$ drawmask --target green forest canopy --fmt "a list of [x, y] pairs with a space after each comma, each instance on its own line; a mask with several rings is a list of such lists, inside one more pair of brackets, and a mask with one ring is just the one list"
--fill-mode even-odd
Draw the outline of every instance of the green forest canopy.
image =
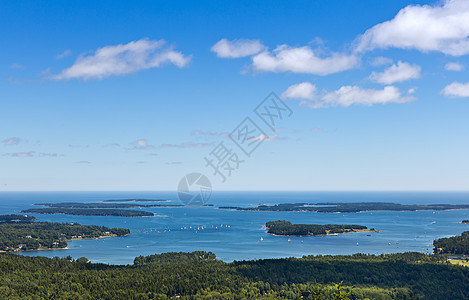
[[336, 284], [343, 281], [342, 299], [350, 299], [344, 294], [351, 292], [350, 298], [357, 299], [469, 299], [469, 268], [447, 264], [445, 257], [438, 255], [428, 255], [421, 253], [409, 253], [378, 255], [357, 254], [346, 256], [308, 256], [301, 258], [269, 259], [227, 263], [217, 260], [214, 253], [197, 251], [190, 253], [169, 253], [136, 258], [134, 265], [120, 266], [89, 263], [85, 257], [72, 262], [70, 257], [63, 259], [58, 258], [28, 257], [6, 253], [0, 254], [0, 294], [9, 299], [53, 299], [166, 299], [178, 297], [182, 299], [298, 299], [302, 296], [306, 299], [312, 299], [312, 294], [317, 294], [317, 299], [338, 299]]

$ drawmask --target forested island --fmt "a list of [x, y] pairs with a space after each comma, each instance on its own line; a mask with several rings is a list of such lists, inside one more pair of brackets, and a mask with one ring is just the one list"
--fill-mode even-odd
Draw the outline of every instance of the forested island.
[[111, 199], [107, 200], [103, 200], [103, 202], [167, 202], [170, 200], [158, 199]]
[[154, 216], [154, 214], [150, 212], [142, 211], [138, 210], [110, 209], [91, 209], [69, 208], [38, 208], [32, 209], [23, 210], [22, 213], [27, 213], [50, 214], [66, 214], [70, 215], [93, 216], [107, 216], [130, 217], [143, 217]]
[[[106, 203], [101, 202], [95, 203], [66, 202], [56, 203], [38, 203], [33, 205], [40, 206], [44, 206], [52, 208], [66, 208], [87, 209], [118, 209], [141, 208], [145, 208], [166, 207], [164, 208], [171, 207], [182, 207], [185, 205], [179, 204], [142, 204], [136, 203], [139, 201], [135, 201], [132, 203], [118, 203], [114, 202]], [[212, 206], [214, 205], [209, 204], [208, 204], [202, 206]]]
[[223, 209], [232, 209], [240, 211], [300, 211], [307, 212], [330, 213], [354, 213], [372, 211], [407, 211], [430, 210], [436, 211], [441, 210], [469, 209], [469, 205], [431, 204], [433, 205], [407, 205], [395, 203], [381, 202], [358, 202], [356, 203], [286, 203], [274, 205], [260, 205], [256, 207], [243, 207], [223, 206], [218, 208]]
[[172, 204], [149, 204], [127, 203], [90, 203], [68, 202], [61, 203], [51, 203], [33, 204], [39, 206], [44, 206], [52, 208], [66, 208], [89, 209], [119, 209], [140, 208], [166, 207], [179, 207], [184, 205]]
[[434, 249], [435, 253], [447, 254], [464, 255], [469, 255], [469, 231], [465, 231], [460, 235], [452, 237], [447, 238], [443, 238], [433, 241]]
[[122, 236], [130, 234], [129, 229], [119, 228], [110, 228], [102, 226], [88, 225], [82, 225], [74, 223], [59, 223], [23, 221], [19, 222], [0, 222], [0, 251], [20, 251], [44, 249], [58, 249], [67, 247], [67, 241], [74, 239], [85, 239], [115, 236]]
[[[377, 255], [358, 254], [347, 256], [308, 256], [300, 258], [271, 259], [226, 263], [217, 259], [213, 253], [197, 251], [192, 253], [169, 253], [136, 258], [133, 265], [119, 266], [89, 263], [85, 257], [72, 261], [71, 257], [63, 258], [27, 257], [6, 253], [0, 254], [0, 292], [2, 298], [13, 299], [193, 299], [377, 299], [469, 299], [469, 268], [448, 264], [445, 257], [438, 255], [427, 255], [420, 253], [408, 253]], [[335, 286], [342, 281], [342, 286]]]
[[463, 220], [462, 219], [461, 224], [469, 224], [469, 220]]
[[329, 224], [325, 225], [305, 224], [293, 224], [288, 221], [279, 220], [277, 221], [270, 221], [265, 224], [265, 228], [268, 230], [267, 233], [275, 235], [284, 236], [310, 236], [327, 235], [331, 235], [342, 234], [352, 232], [369, 232], [376, 231], [373, 229], [369, 229], [365, 226], [357, 225], [341, 225]]

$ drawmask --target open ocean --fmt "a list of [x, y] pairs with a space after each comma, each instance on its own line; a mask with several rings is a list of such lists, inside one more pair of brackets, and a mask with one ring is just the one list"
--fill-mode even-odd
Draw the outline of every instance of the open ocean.
[[[468, 224], [457, 224], [464, 219], [469, 219], [469, 210], [400, 212], [328, 213], [296, 212], [246, 212], [217, 209], [217, 206], [247, 206], [251, 205], [306, 202], [392, 202], [404, 204], [469, 204], [469, 192], [214, 192], [209, 203], [216, 206], [212, 207], [143, 208], [164, 217], [134, 218], [33, 214], [39, 221], [68, 222], [129, 228], [132, 232], [129, 236], [67, 242], [70, 249], [60, 250], [23, 252], [19, 254], [31, 256], [64, 257], [70, 255], [74, 258], [86, 257], [93, 262], [116, 264], [131, 264], [136, 256], [167, 252], [185, 252], [199, 250], [214, 252], [218, 258], [226, 261], [267, 258], [296, 257], [314, 254], [340, 254], [367, 253], [373, 254], [415, 251], [428, 253], [432, 252], [432, 241], [438, 238], [456, 235], [469, 229]], [[180, 203], [175, 192], [0, 192], [0, 214], [20, 213], [21, 210], [32, 208], [34, 203], [79, 202], [96, 202], [108, 199], [144, 198], [149, 199], [168, 199], [175, 203]], [[286, 220], [296, 223], [325, 224], [359, 224], [381, 231], [370, 233], [353, 233], [334, 236], [308, 237], [292, 237], [289, 243], [287, 237], [279, 237], [268, 235], [263, 227], [266, 221]]]

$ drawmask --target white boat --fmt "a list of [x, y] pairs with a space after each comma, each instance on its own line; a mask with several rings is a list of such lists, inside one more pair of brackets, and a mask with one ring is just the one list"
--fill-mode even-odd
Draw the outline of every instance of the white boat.
[[289, 237], [288, 242], [291, 242], [291, 239]]
[[261, 236], [260, 241], [263, 242], [263, 237], [262, 238]]

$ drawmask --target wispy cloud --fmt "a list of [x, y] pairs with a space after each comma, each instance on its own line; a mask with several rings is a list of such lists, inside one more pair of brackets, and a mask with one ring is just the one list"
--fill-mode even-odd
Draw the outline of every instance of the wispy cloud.
[[117, 143], [113, 143], [109, 144], [107, 144], [103, 147], [120, 147], [121, 145]]
[[229, 133], [227, 132], [215, 132], [209, 131], [195, 130], [191, 132], [192, 137], [193, 136], [200, 136], [213, 137], [224, 136], [228, 136]]
[[205, 143], [187, 142], [183, 142], [185, 143], [173, 144], [162, 144], [158, 147], [161, 148], [196, 148], [209, 147], [214, 145], [214, 143]]
[[376, 25], [367, 31], [358, 39], [357, 46], [357, 51], [361, 52], [368, 51], [378, 48], [384, 49], [389, 48], [414, 49], [424, 52], [432, 51], [436, 51], [455, 56], [469, 54], [469, 22], [467, 21], [469, 17], [469, 1], [465, 0], [447, 0], [442, 2], [438, 1], [436, 5], [432, 6], [428, 5], [410, 5], [400, 10], [396, 16], [391, 20]]
[[68, 49], [66, 50], [60, 54], [55, 57], [58, 59], [62, 59], [70, 55], [71, 54], [71, 50]]
[[138, 150], [151, 150], [155, 148], [154, 146], [149, 144], [146, 139], [139, 139], [131, 143], [132, 147], [131, 149]]
[[265, 49], [265, 46], [258, 40], [241, 39], [235, 40], [230, 41], [226, 39], [222, 39], [212, 46], [211, 51], [216, 53], [218, 57], [225, 58], [237, 58], [249, 56], [256, 54]]
[[375, 57], [371, 59], [369, 61], [371, 65], [376, 67], [386, 65], [392, 64], [393, 62], [393, 60], [389, 58], [381, 56], [377, 57]]
[[460, 71], [464, 70], [464, 65], [461, 64], [456, 62], [450, 62], [445, 65], [445, 70], [454, 71]]
[[411, 65], [405, 62], [400, 61], [396, 64], [394, 64], [382, 72], [374, 72], [370, 75], [370, 79], [373, 81], [384, 84], [392, 84], [398, 82], [402, 82], [407, 80], [420, 78], [421, 67], [417, 65]]
[[284, 137], [282, 138], [277, 135], [277, 134], [269, 136], [267, 135], [261, 134], [255, 137], [253, 137], [247, 140], [252, 141], [266, 141], [268, 142], [278, 140], [286, 140], [286, 138]]
[[27, 157], [32, 157], [34, 156], [34, 152], [17, 152], [15, 153], [7, 153], [3, 154], [3, 156], [18, 157], [22, 157], [20, 158]]
[[166, 162], [167, 165], [179, 165], [183, 163], [179, 161], [173, 161], [171, 162]]
[[441, 92], [444, 95], [450, 97], [469, 97], [469, 82], [466, 83], [454, 82], [445, 87]]
[[5, 146], [9, 146], [18, 145], [21, 141], [21, 139], [17, 137], [13, 137], [5, 139], [2, 142], [3, 145]]
[[15, 69], [26, 69], [26, 67], [22, 65], [17, 63], [14, 63], [10, 65], [10, 68]]
[[39, 152], [39, 153], [32, 151], [28, 152], [21, 152], [7, 153], [3, 154], [3, 156], [18, 157], [18, 158], [33, 157], [56, 157], [63, 156], [63, 154], [53, 153], [49, 153]]
[[91, 55], [83, 55], [78, 58], [72, 66], [64, 70], [59, 74], [49, 77], [57, 80], [78, 79], [101, 79], [116, 75], [123, 75], [136, 72], [142, 70], [161, 67], [164, 63], [169, 63], [181, 68], [187, 65], [191, 58], [166, 46], [164, 40], [155, 41], [147, 39], [140, 39], [142, 40], [133, 41], [126, 44], [121, 44], [113, 46], [106, 46], [98, 49]]
[[86, 160], [81, 160], [83, 161], [78, 161], [75, 163], [80, 164], [91, 164], [91, 162]]

